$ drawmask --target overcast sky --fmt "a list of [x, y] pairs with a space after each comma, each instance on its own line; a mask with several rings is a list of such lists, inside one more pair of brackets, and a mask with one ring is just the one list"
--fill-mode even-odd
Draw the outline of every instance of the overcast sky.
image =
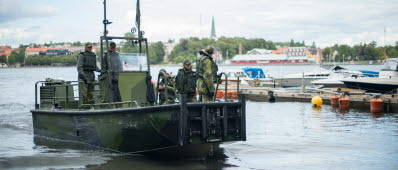
[[[398, 0], [141, 0], [142, 28], [150, 42], [163, 41], [188, 37], [210, 37], [211, 19], [214, 15], [217, 36], [255, 38], [260, 38], [280, 42], [287, 42], [293, 39], [300, 42], [304, 40], [309, 46], [314, 40], [318, 46], [325, 47], [336, 43], [352, 45], [362, 42], [377, 41], [382, 47], [384, 38], [384, 27], [386, 27], [386, 44], [394, 44], [398, 39]], [[11, 45], [15, 47], [20, 44], [53, 42], [98, 41], [103, 29], [102, 21], [103, 17], [103, 0], [0, 0], [0, 45]], [[136, 5], [136, 0], [107, 0], [108, 8], [108, 19], [114, 23], [109, 26], [110, 35], [120, 36], [129, 31], [134, 25]]]

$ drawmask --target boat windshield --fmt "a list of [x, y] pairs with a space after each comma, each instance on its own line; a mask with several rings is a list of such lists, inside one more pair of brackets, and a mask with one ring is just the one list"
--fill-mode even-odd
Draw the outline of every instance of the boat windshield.
[[235, 78], [239, 76], [240, 77], [246, 77], [246, 76], [244, 72], [227, 72], [226, 75], [227, 73], [227, 77], [231, 78]]
[[393, 71], [398, 70], [398, 62], [395, 60], [389, 60], [385, 61], [381, 69], [381, 71]]
[[120, 53], [120, 61], [122, 62], [123, 66], [123, 71], [148, 71], [147, 62], [147, 58], [146, 54], [142, 53]]

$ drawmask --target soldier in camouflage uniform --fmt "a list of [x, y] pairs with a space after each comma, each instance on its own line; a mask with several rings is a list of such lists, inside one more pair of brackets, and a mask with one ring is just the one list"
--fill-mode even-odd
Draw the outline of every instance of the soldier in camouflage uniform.
[[100, 69], [97, 67], [96, 62], [96, 57], [95, 53], [91, 52], [92, 50], [92, 44], [90, 43], [86, 43], [85, 48], [85, 52], [81, 52], [78, 56], [78, 61], [77, 65], [78, 77], [79, 81], [83, 81], [82, 93], [83, 103], [84, 104], [94, 104], [93, 96], [94, 94], [94, 88], [95, 78], [94, 71], [100, 72]]
[[[169, 75], [169, 73], [167, 73], [165, 69], [161, 69], [160, 72], [161, 77], [162, 79], [159, 83], [159, 103], [160, 105], [169, 104], [174, 104], [176, 96], [175, 97], [174, 82], [174, 77]], [[165, 82], [167, 81], [167, 85], [164, 84], [166, 84]], [[166, 87], [167, 89], [167, 94], [166, 91]]]
[[204, 51], [199, 51], [200, 57], [198, 61], [197, 62], [197, 86], [200, 97], [202, 102], [209, 102], [213, 101], [214, 93], [215, 89], [214, 85], [217, 81], [217, 74], [218, 68], [216, 64], [213, 60], [212, 56], [214, 49], [211, 45]]
[[197, 102], [196, 93], [196, 72], [193, 72], [191, 68], [191, 61], [189, 60], [185, 60], [183, 64], [183, 68], [181, 69], [179, 69], [176, 79], [175, 83], [176, 83], [177, 94], [186, 94], [188, 98], [188, 102]]

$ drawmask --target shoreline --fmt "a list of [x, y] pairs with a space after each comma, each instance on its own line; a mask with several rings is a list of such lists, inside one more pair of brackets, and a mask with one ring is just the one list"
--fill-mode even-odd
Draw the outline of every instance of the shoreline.
[[[300, 64], [216, 64], [219, 66], [297, 66], [316, 65], [378, 65], [382, 64], [378, 62], [370, 63], [372, 64], [360, 62], [362, 63], [325, 63], [321, 64], [313, 63], [309, 64], [309, 63], [304, 64], [298, 63]], [[61, 66], [42, 65], [38, 66], [28, 65], [30, 66], [23, 66], [5, 67], [0, 67], [0, 69], [13, 68], [48, 68], [67, 67], [77, 67], [77, 65]], [[176, 66], [181, 66], [181, 64], [156, 64], [150, 66], [167, 66], [171, 67]]]

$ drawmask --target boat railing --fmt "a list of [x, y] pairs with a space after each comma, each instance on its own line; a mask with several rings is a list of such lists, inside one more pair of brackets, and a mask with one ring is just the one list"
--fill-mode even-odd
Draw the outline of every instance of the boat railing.
[[48, 99], [52, 100], [54, 104], [57, 103], [57, 100], [61, 101], [64, 98], [65, 106], [63, 107], [68, 108], [68, 103], [71, 101], [78, 99], [78, 102], [81, 95], [79, 90], [78, 96], [72, 95], [71, 96], [69, 95], [70, 91], [70, 86], [72, 86], [72, 92], [74, 95], [73, 86], [80, 86], [80, 84], [84, 82], [80, 81], [53, 81], [55, 82], [49, 81], [39, 81], [35, 83], [35, 109], [37, 109], [41, 108], [41, 104], [38, 104], [38, 93], [37, 91], [39, 84], [42, 88], [43, 85], [51, 85], [51, 87], [63, 87], [65, 88], [64, 95], [60, 96], [56, 96], [55, 91], [52, 93], [55, 93], [51, 96], [45, 97], [46, 96], [41, 96], [42, 93], [40, 93], [40, 100], [43, 99]]
[[[78, 109], [87, 108], [95, 108], [99, 107], [102, 108], [106, 108], [121, 107], [126, 104], [129, 107], [140, 107], [138, 102], [133, 100], [129, 101], [119, 102], [101, 103], [89, 104], [83, 104], [81, 97], [82, 95], [80, 90], [83, 83], [83, 81], [39, 81], [35, 83], [35, 109], [44, 108], [41, 100], [49, 100], [53, 102], [51, 107], [55, 107], [60, 108], [61, 101], [64, 105], [63, 106], [65, 109], [70, 108], [74, 108]], [[47, 85], [49, 85], [56, 89], [52, 91], [45, 91], [45, 89], [41, 89], [38, 95], [38, 87], [43, 87]], [[99, 82], [95, 82], [94, 87], [99, 86]], [[75, 95], [75, 91], [78, 91], [77, 95]], [[47, 96], [42, 96], [43, 94], [47, 94]], [[77, 89], [74, 89], [75, 86], [77, 86]], [[40, 96], [40, 101], [37, 100]], [[58, 90], [61, 89], [61, 91]], [[63, 90], [64, 87], [64, 92]]]
[[137, 101], [126, 101], [124, 102], [120, 102], [104, 103], [88, 104], [84, 104], [80, 105], [79, 109], [80, 108], [85, 108], [87, 107], [91, 108], [91, 106], [94, 108], [98, 107], [103, 108], [103, 106], [107, 106], [107, 108], [113, 108], [114, 106], [119, 107], [122, 105], [127, 104], [129, 108], [130, 107], [134, 107], [133, 105], [134, 103], [136, 107], [140, 107]]
[[[216, 88], [214, 92], [213, 101], [217, 100], [216, 99], [218, 89], [220, 82], [221, 84], [221, 78], [223, 74], [225, 77], [225, 81], [224, 96], [224, 100], [227, 101], [228, 97], [227, 93], [228, 89], [228, 77], [226, 73], [222, 72], [218, 74], [217, 79], [218, 79], [217, 81]], [[237, 93], [239, 93], [240, 76], [237, 76]]]

